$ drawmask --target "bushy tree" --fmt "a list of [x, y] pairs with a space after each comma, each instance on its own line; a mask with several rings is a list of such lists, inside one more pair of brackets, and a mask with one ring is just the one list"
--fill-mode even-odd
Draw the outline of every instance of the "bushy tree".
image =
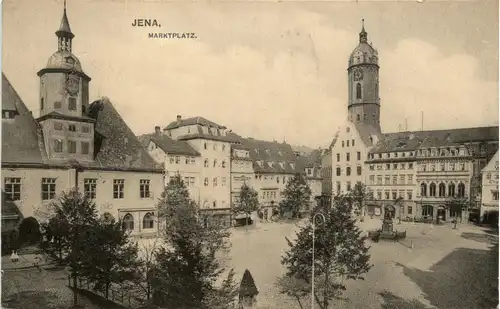
[[[340, 296], [345, 289], [344, 280], [352, 280], [363, 279], [363, 275], [369, 271], [371, 267], [369, 263], [370, 256], [368, 251], [369, 247], [365, 246], [365, 237], [361, 235], [362, 231], [358, 228], [352, 215], [353, 205], [352, 197], [340, 196], [335, 199], [333, 207], [316, 207], [311, 214], [311, 221], [297, 233], [297, 240], [293, 242], [287, 239], [290, 249], [282, 256], [282, 264], [288, 269], [285, 276], [311, 284], [312, 265], [312, 221], [315, 215], [319, 210], [324, 216], [326, 221], [321, 224], [316, 225], [315, 234], [315, 248], [314, 253], [315, 259], [315, 284], [316, 288], [314, 297], [321, 309], [327, 309], [330, 300]], [[286, 285], [281, 285], [281, 293], [294, 294], [295, 283], [292, 289]], [[306, 293], [307, 289], [302, 289], [301, 294]]]
[[47, 243], [41, 248], [46, 252], [52, 255], [56, 252], [59, 257], [59, 261], [69, 267], [71, 276], [73, 280], [74, 295], [74, 304], [77, 305], [77, 295], [76, 291], [77, 285], [77, 280], [83, 271], [82, 257], [87, 253], [88, 242], [86, 237], [96, 225], [98, 221], [97, 208], [93, 201], [88, 199], [76, 189], [72, 189], [67, 193], [63, 193], [55, 202], [50, 205], [51, 215], [46, 226], [45, 233], [51, 237], [56, 237], [55, 245]]
[[216, 253], [228, 248], [228, 242], [229, 230], [221, 224], [209, 224], [213, 221], [204, 222], [196, 203], [189, 198], [189, 193], [179, 175], [169, 182], [159, 203], [159, 209], [165, 224], [162, 233], [166, 246], [159, 249], [155, 259], [157, 264], [154, 270], [153, 285], [153, 300], [155, 304], [173, 308], [192, 309], [217, 308], [211, 307], [221, 303], [221, 299], [230, 298], [231, 289], [234, 285], [232, 271], [224, 281], [221, 288], [216, 287], [216, 282], [225, 270], [219, 264]]
[[258, 210], [259, 208], [258, 194], [255, 190], [244, 183], [241, 188], [240, 193], [238, 199], [233, 207], [233, 212], [235, 215], [244, 214], [246, 215], [246, 229], [248, 226], [248, 220], [252, 213]]
[[[462, 211], [466, 210], [468, 205], [469, 205], [469, 200], [464, 197], [452, 196], [447, 199], [445, 203], [445, 207], [451, 212], [460, 213], [460, 215]], [[456, 217], [454, 220], [454, 227], [452, 228], [456, 229], [458, 220]]]
[[284, 191], [283, 190], [284, 199], [279, 203], [281, 215], [287, 213], [291, 214], [292, 218], [298, 218], [300, 215], [300, 210], [309, 207], [311, 202], [310, 198], [312, 193], [303, 175], [297, 173], [293, 178], [289, 180]]
[[129, 234], [122, 226], [121, 222], [113, 219], [109, 220], [98, 220], [95, 226], [86, 232], [86, 241], [87, 243], [85, 255], [81, 256], [82, 264], [82, 276], [94, 283], [94, 289], [104, 292], [106, 298], [108, 298], [109, 290], [112, 284], [120, 284], [135, 279], [137, 273], [137, 269], [140, 264], [138, 260], [138, 246], [129, 240]]
[[366, 201], [372, 199], [372, 193], [366, 186], [366, 185], [359, 181], [358, 181], [349, 193], [349, 196], [352, 198], [353, 202], [354, 210], [355, 214], [359, 216], [363, 216], [365, 213]]

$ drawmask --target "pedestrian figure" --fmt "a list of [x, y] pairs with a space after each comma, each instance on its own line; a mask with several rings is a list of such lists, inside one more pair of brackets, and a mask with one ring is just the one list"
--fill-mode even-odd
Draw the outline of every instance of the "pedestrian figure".
[[15, 250], [14, 250], [11, 255], [11, 262], [15, 264], [19, 261], [19, 257]]
[[41, 270], [41, 269], [39, 265], [40, 259], [38, 255], [35, 255], [35, 257], [33, 263], [34, 267], [36, 267], [40, 272]]

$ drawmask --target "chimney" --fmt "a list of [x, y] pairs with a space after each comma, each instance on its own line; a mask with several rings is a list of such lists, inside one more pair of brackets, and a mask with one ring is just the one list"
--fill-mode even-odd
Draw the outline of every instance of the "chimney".
[[180, 123], [182, 118], [181, 115], [177, 115], [177, 123]]
[[160, 126], [155, 126], [155, 135], [159, 136], [161, 133]]

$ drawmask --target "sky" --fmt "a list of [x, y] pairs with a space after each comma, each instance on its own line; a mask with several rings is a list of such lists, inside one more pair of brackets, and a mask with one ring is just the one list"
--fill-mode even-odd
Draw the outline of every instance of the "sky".
[[[73, 52], [80, 60], [85, 73], [91, 77], [90, 98], [108, 97], [135, 134], [151, 133], [156, 125], [164, 127], [180, 114], [183, 118], [201, 116], [227, 127], [238, 134], [266, 140], [274, 140], [312, 147], [327, 147], [339, 127], [347, 121], [347, 68], [349, 55], [357, 45], [363, 17], [369, 40], [379, 52], [380, 78], [381, 122], [382, 132], [396, 132], [407, 125], [407, 130], [436, 129], [498, 125], [498, 0], [464, 1], [240, 1], [214, 1], [192, 2], [169, 1], [67, 0], [67, 13], [74, 37]], [[37, 73], [57, 49], [57, 39], [54, 33], [59, 27], [63, 11], [63, 0], [3, 0], [2, 70], [35, 116], [39, 113], [39, 81]], [[148, 32], [187, 32], [196, 34], [196, 39], [149, 39]], [[157, 19], [162, 28], [132, 27], [135, 18]]]

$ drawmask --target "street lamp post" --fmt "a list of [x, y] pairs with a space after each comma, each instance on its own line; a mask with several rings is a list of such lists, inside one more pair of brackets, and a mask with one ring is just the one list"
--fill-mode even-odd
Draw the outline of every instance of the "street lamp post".
[[313, 215], [312, 222], [312, 278], [311, 282], [312, 286], [311, 295], [311, 309], [314, 309], [314, 305], [315, 301], [314, 297], [315, 277], [315, 233], [316, 221], [317, 217], [320, 217], [322, 221], [319, 222], [321, 223], [325, 222], [325, 218], [323, 214], [321, 213], [317, 213]]

